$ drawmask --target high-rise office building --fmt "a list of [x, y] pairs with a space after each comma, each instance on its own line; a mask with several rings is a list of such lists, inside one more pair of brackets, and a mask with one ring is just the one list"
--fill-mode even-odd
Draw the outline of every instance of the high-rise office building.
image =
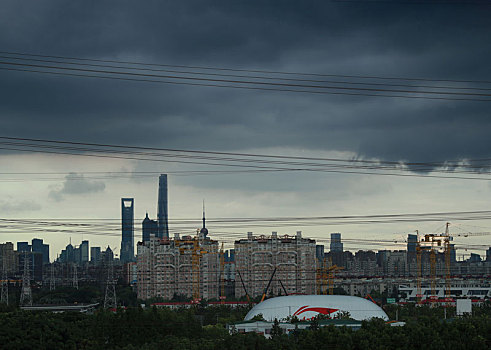
[[74, 262], [74, 248], [71, 243], [67, 245], [65, 249], [63, 249], [58, 259], [59, 262]]
[[149, 213], [147, 213], [145, 218], [142, 223], [142, 241], [145, 242], [149, 241], [151, 236], [152, 237], [158, 237], [158, 221], [149, 219], [148, 214]]
[[30, 246], [28, 242], [17, 242], [17, 251], [20, 252], [31, 252], [31, 244]]
[[49, 263], [49, 246], [48, 244], [44, 244], [42, 239], [40, 239], [34, 238], [36, 239], [32, 239], [32, 242], [31, 251], [34, 252], [42, 254], [42, 258], [43, 264], [45, 264]]
[[101, 255], [103, 263], [106, 264], [114, 260], [114, 254], [111, 248], [108, 246], [104, 252]]
[[343, 252], [343, 243], [341, 243], [341, 233], [331, 233], [330, 251], [333, 252]]
[[101, 247], [91, 247], [90, 250], [90, 260], [92, 264], [97, 265], [100, 263], [101, 259]]
[[167, 174], [161, 174], [159, 178], [158, 206], [158, 213], [157, 217], [158, 221], [158, 234], [160, 238], [169, 238], [168, 219], [168, 199], [167, 178]]
[[134, 198], [121, 198], [122, 218], [122, 238], [121, 245], [120, 258], [123, 263], [134, 261]]
[[324, 259], [324, 254], [325, 256], [324, 249], [324, 245], [316, 245], [316, 257], [321, 263]]
[[417, 244], [418, 240], [418, 236], [415, 234], [408, 234], [407, 243], [407, 252], [410, 253], [415, 253], [416, 251]]
[[89, 241], [85, 240], [81, 242], [80, 249], [80, 262], [82, 265], [88, 262], [89, 260]]

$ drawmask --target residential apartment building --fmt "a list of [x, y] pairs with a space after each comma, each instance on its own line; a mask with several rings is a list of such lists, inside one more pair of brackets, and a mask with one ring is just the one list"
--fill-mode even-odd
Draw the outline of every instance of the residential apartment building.
[[219, 299], [220, 285], [220, 260], [218, 242], [207, 237], [207, 232], [202, 229], [197, 237], [185, 236], [180, 238], [178, 233], [173, 239], [152, 237], [147, 241], [138, 243], [137, 250], [137, 269], [138, 281], [137, 286], [138, 298], [145, 300], [150, 298], [159, 297], [165, 300], [170, 300], [177, 296], [182, 296], [196, 300], [202, 300]]
[[235, 296], [239, 298], [245, 295], [244, 286], [250, 296], [262, 295], [274, 271], [276, 272], [269, 289], [268, 294], [276, 295], [281, 294], [296, 294], [314, 294], [316, 290], [316, 244], [314, 240], [303, 238], [299, 230], [295, 236], [278, 236], [276, 231], [269, 237], [263, 236], [253, 236], [252, 232], [248, 233], [247, 239], [235, 240], [235, 257], [236, 271]]

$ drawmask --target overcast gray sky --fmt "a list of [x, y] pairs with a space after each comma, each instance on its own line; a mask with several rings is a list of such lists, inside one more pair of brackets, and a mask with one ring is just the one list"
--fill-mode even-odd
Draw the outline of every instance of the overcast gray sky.
[[[491, 85], [475, 81], [491, 81], [491, 6], [474, 4], [386, 2], [272, 1], [93, 1], [2, 1], [0, 15], [0, 51], [152, 63], [327, 74], [420, 78], [444, 81], [418, 82], [424, 84], [491, 89]], [[0, 70], [0, 136], [5, 136], [186, 149], [277, 154], [317, 157], [357, 158], [387, 161], [416, 162], [442, 162], [450, 160], [491, 158], [491, 102], [310, 94], [172, 85], [48, 75]], [[196, 228], [200, 225], [202, 199], [206, 200], [208, 217], [325, 216], [487, 210], [491, 187], [488, 181], [316, 173], [254, 174], [201, 176], [169, 176], [169, 209], [171, 218], [196, 218]], [[102, 179], [86, 174], [92, 171], [151, 171], [202, 170], [198, 165], [156, 164], [146, 162], [1, 151], [0, 166], [2, 172], [60, 172], [43, 182], [23, 174], [22, 181], [0, 181], [0, 218], [120, 218], [120, 197], [135, 197], [136, 226], [146, 213], [155, 219], [158, 178]], [[442, 227], [445, 222], [315, 227], [273, 227], [261, 229], [238, 228], [232, 232], [289, 233], [302, 229], [304, 236], [328, 238], [328, 232], [340, 232], [347, 238], [398, 239], [417, 229], [428, 232]], [[52, 257], [71, 240], [78, 245], [81, 235], [39, 233], [52, 247]], [[120, 239], [115, 236], [83, 236], [94, 245], [120, 246]], [[491, 221], [454, 223], [466, 231], [491, 231]], [[4, 227], [0, 241], [30, 240], [34, 234], [13, 235]], [[461, 239], [462, 244], [491, 244], [489, 236]], [[19, 180], [21, 175], [5, 175], [1, 178]], [[462, 79], [469, 83], [443, 82]]]

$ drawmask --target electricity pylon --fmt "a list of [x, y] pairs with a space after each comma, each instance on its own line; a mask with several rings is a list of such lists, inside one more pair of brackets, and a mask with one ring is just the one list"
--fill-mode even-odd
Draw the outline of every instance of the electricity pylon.
[[55, 278], [54, 267], [54, 263], [51, 264], [50, 281], [50, 291], [51, 291], [55, 290], [56, 286], [55, 285]]
[[78, 290], [78, 275], [77, 266], [75, 262], [73, 265], [73, 272], [72, 287]]
[[2, 257], [2, 266], [3, 264], [2, 271], [2, 276], [1, 295], [1, 303], [7, 304], [7, 306], [9, 302], [8, 293], [8, 278], [6, 269], [5, 258], [5, 252]]
[[30, 283], [30, 274], [29, 263], [27, 253], [26, 251], [24, 254], [24, 270], [22, 280], [22, 287], [20, 299], [20, 305], [24, 305], [31, 306], [32, 304], [32, 293]]
[[104, 307], [105, 309], [109, 308], [113, 308], [116, 309], [117, 307], [117, 303], [114, 276], [113, 263], [111, 259], [108, 263], [108, 273], [104, 302]]

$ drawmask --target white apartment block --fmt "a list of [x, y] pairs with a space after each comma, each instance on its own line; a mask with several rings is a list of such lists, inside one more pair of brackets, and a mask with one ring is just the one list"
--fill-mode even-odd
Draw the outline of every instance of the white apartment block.
[[316, 290], [316, 244], [314, 240], [303, 238], [299, 230], [295, 236], [278, 236], [276, 231], [269, 237], [263, 236], [253, 236], [252, 232], [248, 232], [248, 238], [235, 241], [235, 262], [236, 266], [235, 287], [235, 296], [239, 298], [245, 295], [244, 284], [248, 294], [252, 297], [262, 295], [275, 269], [276, 271], [268, 292], [274, 295], [280, 294], [285, 295], [285, 291], [289, 294], [314, 294]]
[[152, 236], [148, 242], [139, 242], [137, 248], [138, 284], [137, 283], [138, 298], [144, 300], [155, 297], [160, 297], [166, 300], [170, 300], [176, 295], [207, 300], [219, 298], [220, 274], [220, 263], [218, 241], [212, 240], [201, 233], [198, 237], [185, 236], [181, 239], [177, 233], [173, 239], [162, 239]]

